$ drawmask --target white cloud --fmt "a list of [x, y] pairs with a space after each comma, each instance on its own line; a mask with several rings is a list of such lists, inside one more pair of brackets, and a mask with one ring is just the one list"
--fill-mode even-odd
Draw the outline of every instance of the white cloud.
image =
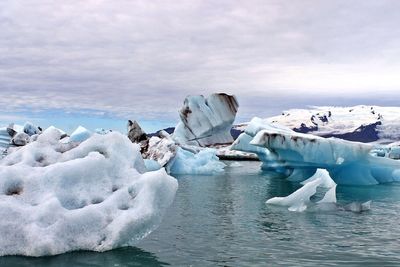
[[[37, 109], [45, 108], [94, 109], [126, 116], [138, 115], [148, 118], [164, 116], [173, 116], [186, 94], [207, 94], [214, 91], [226, 91], [243, 97], [288, 98], [297, 101], [295, 94], [339, 97], [344, 95], [350, 97], [362, 94], [397, 94], [400, 82], [396, 77], [400, 69], [399, 1], [348, 0], [324, 1], [313, 0], [299, 1], [264, 0], [234, 1], [126, 1], [122, 0], [108, 1], [92, 0], [82, 1], [29, 0], [25, 1], [1, 0], [0, 5], [0, 106], [14, 109], [30, 107]], [[245, 112], [255, 109], [250, 105], [243, 107]]]

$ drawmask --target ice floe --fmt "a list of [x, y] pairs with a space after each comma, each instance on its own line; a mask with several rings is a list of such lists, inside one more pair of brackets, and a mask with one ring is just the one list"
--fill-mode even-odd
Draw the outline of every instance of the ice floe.
[[216, 151], [215, 149], [179, 144], [165, 131], [160, 131], [157, 136], [151, 137], [148, 141], [147, 149], [142, 154], [145, 159], [147, 169], [151, 170], [160, 167], [165, 167], [168, 173], [175, 174], [202, 174], [202, 175], [219, 173], [223, 171], [225, 166], [216, 155]]
[[92, 133], [92, 132], [82, 126], [78, 126], [72, 134], [70, 135], [69, 140], [69, 141], [74, 142], [82, 142], [86, 140], [91, 137]]
[[158, 226], [164, 213], [173, 200], [178, 186], [177, 181], [166, 173], [164, 169], [140, 174], [136, 168], [138, 164], [145, 168], [139, 146], [131, 143], [126, 136], [115, 132], [104, 135], [95, 134], [79, 144], [72, 142], [66, 144], [60, 142], [61, 133], [54, 129], [48, 129], [41, 134], [36, 141], [28, 144], [5, 157], [0, 162], [0, 255], [22, 255], [35, 256], [52, 255], [75, 250], [83, 250], [104, 251], [119, 247], [134, 245]]
[[325, 168], [336, 183], [341, 184], [366, 185], [399, 181], [398, 173], [400, 168], [400, 162], [389, 158], [378, 157], [371, 152], [375, 146], [368, 144], [348, 141], [335, 138], [325, 138], [309, 134], [304, 134], [295, 132], [285, 127], [269, 123], [255, 117], [250, 123], [243, 134], [236, 140], [231, 148], [256, 153], [263, 162], [263, 168], [291, 175], [295, 174], [295, 178], [300, 181], [305, 179], [318, 168]]
[[200, 150], [198, 153], [193, 153], [178, 146], [176, 156], [172, 160], [166, 167], [169, 173], [174, 174], [187, 174], [204, 175], [208, 175], [220, 173], [224, 171], [225, 164], [219, 160], [214, 149], [210, 149], [208, 148]]
[[336, 203], [336, 185], [329, 176], [324, 170], [317, 170], [317, 174], [312, 177], [300, 188], [290, 195], [286, 197], [275, 197], [267, 200], [267, 204], [283, 206], [287, 206], [289, 211], [294, 211], [301, 212], [307, 209], [312, 203], [310, 199], [312, 196], [316, 194], [318, 187], [328, 187], [329, 189], [326, 193], [324, 197], [319, 203]]
[[[357, 213], [370, 210], [371, 206], [371, 200], [363, 203], [359, 202], [353, 202], [346, 205], [341, 205], [337, 204], [336, 191], [336, 184], [329, 175], [327, 171], [323, 169], [317, 169], [316, 173], [311, 177], [302, 183], [303, 186], [288, 196], [284, 197], [275, 197], [267, 200], [265, 204], [274, 205], [287, 207], [289, 211], [300, 212], [311, 209], [314, 210], [337, 211], [349, 211]], [[322, 199], [318, 200], [311, 200], [312, 197], [315, 197], [317, 190], [324, 190]]]

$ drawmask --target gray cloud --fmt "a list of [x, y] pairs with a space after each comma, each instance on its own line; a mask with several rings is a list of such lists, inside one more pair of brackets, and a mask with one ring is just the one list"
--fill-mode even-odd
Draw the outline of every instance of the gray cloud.
[[194, 1], [102, 1], [98, 0], [78, 1], [25, 1], [1, 0], [0, 5], [0, 106], [9, 109], [31, 108], [40, 110], [44, 108], [89, 109], [111, 112], [121, 117], [138, 116], [157, 118], [176, 116], [176, 111], [186, 94], [208, 94], [215, 91], [224, 91], [236, 94], [243, 99], [241, 113], [246, 114], [262, 112], [261, 108], [288, 106], [292, 103], [308, 103], [310, 99], [351, 98], [361, 95], [375, 97], [398, 95], [400, 62], [400, 30], [400, 1], [347, 0], [325, 1], [316, 0], [294, 1]]

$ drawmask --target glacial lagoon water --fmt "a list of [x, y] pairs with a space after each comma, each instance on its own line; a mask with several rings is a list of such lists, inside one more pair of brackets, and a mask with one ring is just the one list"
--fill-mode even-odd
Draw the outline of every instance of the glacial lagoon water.
[[286, 196], [301, 186], [276, 177], [259, 170], [259, 162], [240, 162], [241, 167], [227, 167], [224, 174], [212, 176], [178, 176], [179, 186], [175, 201], [164, 218], [162, 225], [134, 248], [123, 248], [103, 253], [87, 252], [73, 252], [57, 256], [36, 258], [22, 257], [0, 257], [0, 266], [164, 266], [338, 266], [399, 266], [400, 259], [400, 184], [394, 184], [358, 187], [338, 186], [337, 190], [338, 204], [345, 204], [354, 201], [365, 201], [372, 200], [371, 210], [363, 213], [355, 213], [344, 211], [307, 211], [302, 213], [290, 212], [284, 207], [267, 206], [264, 201], [275, 196]]

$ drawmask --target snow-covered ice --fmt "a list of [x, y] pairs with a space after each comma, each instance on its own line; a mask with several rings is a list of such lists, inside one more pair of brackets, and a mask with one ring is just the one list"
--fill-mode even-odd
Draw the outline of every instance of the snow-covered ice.
[[225, 160], [246, 160], [251, 161], [258, 160], [258, 156], [254, 153], [235, 150], [232, 149], [232, 145], [218, 145], [216, 146], [212, 146], [210, 147], [216, 149], [216, 154], [220, 159]]
[[238, 108], [238, 103], [235, 96], [224, 94], [211, 94], [208, 98], [204, 98], [204, 96], [189, 96], [185, 99], [184, 104], [179, 113], [181, 120], [175, 128], [173, 136], [177, 143], [204, 146], [218, 144], [232, 143], [233, 139], [230, 132], [233, 123], [235, 119]]
[[175, 156], [172, 161], [168, 163], [166, 167], [169, 173], [174, 174], [187, 174], [204, 175], [208, 175], [220, 173], [224, 171], [225, 164], [219, 160], [214, 149], [207, 148], [201, 150], [195, 154], [191, 152], [180, 147], [178, 147], [177, 152]]
[[177, 148], [178, 147], [175, 142], [175, 141], [171, 139], [169, 135], [162, 138], [155, 136], [151, 137], [149, 140], [148, 148], [144, 155], [146, 159], [153, 160], [157, 161], [161, 167], [163, 167], [175, 157]]
[[[280, 115], [264, 119], [266, 123], [279, 124], [285, 126], [297, 132], [304, 133], [310, 133], [324, 137], [334, 137], [351, 141], [388, 143], [400, 140], [400, 107], [385, 107], [360, 105], [358, 106], [348, 107], [314, 106], [307, 109], [292, 109], [285, 111]], [[235, 127], [238, 130], [243, 130], [247, 126], [247, 122]]]
[[41, 129], [40, 131], [39, 127], [35, 126], [34, 124], [30, 122], [26, 122], [23, 127], [23, 132], [29, 135], [30, 136], [37, 135], [35, 134], [39, 134], [41, 133]]
[[72, 134], [70, 135], [69, 140], [69, 141], [74, 142], [82, 142], [88, 139], [92, 134], [90, 131], [82, 126], [78, 126]]
[[153, 171], [161, 169], [162, 167], [156, 160], [148, 159], [144, 159], [144, 163], [146, 168], [146, 171]]
[[141, 158], [139, 146], [131, 143], [126, 136], [115, 132], [104, 135], [95, 134], [80, 144], [72, 143], [64, 144], [60, 142], [61, 133], [53, 128], [43, 132], [35, 142], [30, 143], [5, 157], [0, 162], [0, 255], [24, 255], [35, 256], [52, 255], [75, 250], [83, 250], [104, 251], [119, 247], [133, 245], [148, 234], [158, 226], [164, 213], [173, 201], [178, 185], [176, 180], [167, 174], [164, 169], [141, 174], [134, 168], [135, 164], [145, 164]]
[[[146, 159], [145, 161], [147, 169], [154, 169], [158, 167], [165, 167], [168, 173], [175, 174], [202, 174], [202, 175], [219, 173], [223, 171], [225, 166], [216, 155], [216, 149], [204, 148], [188, 145], [178, 144], [173, 140], [169, 134], [165, 132], [161, 132], [160, 134], [162, 138], [155, 136], [150, 138], [147, 152], [144, 153]], [[158, 165], [155, 164], [156, 161]]]
[[19, 132], [18, 134], [17, 132], [11, 140], [11, 143], [16, 146], [24, 146], [29, 143], [30, 139], [30, 136], [24, 132]]

